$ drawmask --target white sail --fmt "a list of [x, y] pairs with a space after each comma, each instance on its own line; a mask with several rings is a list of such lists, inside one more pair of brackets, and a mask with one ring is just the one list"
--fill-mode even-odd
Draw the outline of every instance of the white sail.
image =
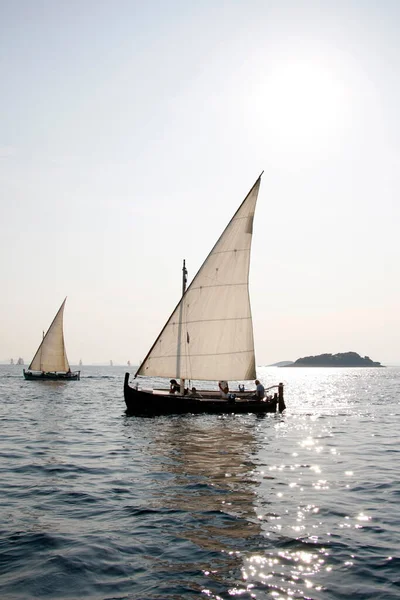
[[141, 375], [203, 380], [247, 380], [256, 378], [252, 319], [248, 287], [250, 256], [253, 227], [253, 219], [261, 180], [260, 176], [220, 237], [180, 301], [140, 367], [137, 374]]
[[63, 327], [63, 315], [66, 299], [65, 299], [43, 339], [28, 369], [34, 371], [57, 372], [67, 372], [70, 368], [66, 354], [64, 342]]

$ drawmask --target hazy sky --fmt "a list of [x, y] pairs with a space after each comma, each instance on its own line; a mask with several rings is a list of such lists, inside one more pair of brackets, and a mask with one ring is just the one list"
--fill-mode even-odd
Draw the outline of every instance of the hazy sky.
[[180, 297], [182, 259], [186, 258], [190, 281], [260, 172], [264, 171], [255, 219], [250, 280], [257, 365], [324, 352], [355, 351], [379, 361], [400, 363], [400, 212], [398, 196], [400, 173], [400, 3], [396, 0], [228, 0], [108, 0], [0, 0], [0, 183], [1, 205], [0, 236], [1, 269], [0, 274], [0, 360], [22, 357], [29, 362], [64, 298], [67, 294], [64, 328], [69, 361], [137, 363], [144, 356]]

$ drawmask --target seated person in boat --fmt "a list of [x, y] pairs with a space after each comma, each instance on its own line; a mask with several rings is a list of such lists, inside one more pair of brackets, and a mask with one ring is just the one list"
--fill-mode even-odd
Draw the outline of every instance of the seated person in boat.
[[198, 398], [202, 398], [203, 396], [199, 393], [195, 387], [193, 387], [191, 388], [190, 397]]
[[255, 394], [256, 398], [261, 399], [263, 399], [265, 394], [265, 389], [258, 379], [255, 380], [256, 388], [256, 392]]
[[220, 394], [221, 398], [228, 399], [229, 395], [229, 389], [228, 382], [223, 380], [222, 380], [218, 382], [218, 386], [220, 391]]
[[171, 379], [170, 382], [170, 388], [169, 393], [172, 394], [179, 393], [180, 391], [180, 386], [175, 379]]

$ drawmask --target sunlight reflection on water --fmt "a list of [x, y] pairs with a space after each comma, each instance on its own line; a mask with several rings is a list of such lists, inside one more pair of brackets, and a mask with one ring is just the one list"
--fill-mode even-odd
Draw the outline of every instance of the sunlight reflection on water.
[[[290, 409], [275, 426], [277, 439], [281, 438], [279, 460], [270, 452], [260, 452], [263, 461], [257, 498], [257, 513], [266, 537], [275, 548], [266, 555], [252, 554], [243, 559], [243, 578], [252, 589], [252, 597], [258, 598], [257, 587], [262, 581], [274, 598], [319, 598], [322, 593], [328, 593], [330, 572], [346, 573], [346, 583], [356, 578], [357, 564], [363, 558], [355, 553], [350, 540], [358, 536], [356, 531], [366, 527], [373, 522], [373, 516], [353, 502], [352, 488], [356, 484], [353, 466], [358, 465], [357, 472], [361, 472], [368, 455], [361, 452], [360, 442], [365, 443], [365, 436], [374, 437], [375, 420], [389, 400], [393, 403], [393, 380], [379, 379], [381, 390], [376, 389], [377, 371], [336, 373], [326, 370], [302, 369], [280, 378], [286, 383], [286, 400]], [[378, 508], [365, 498], [371, 511], [375, 512]], [[370, 530], [370, 540], [365, 539], [366, 544], [371, 543], [375, 533]], [[267, 471], [274, 477], [265, 481], [263, 477]], [[364, 400], [367, 393], [371, 394], [369, 403]], [[271, 503], [275, 508], [274, 513], [270, 512]], [[318, 405], [318, 413], [312, 410]], [[377, 451], [371, 447], [373, 455]]]

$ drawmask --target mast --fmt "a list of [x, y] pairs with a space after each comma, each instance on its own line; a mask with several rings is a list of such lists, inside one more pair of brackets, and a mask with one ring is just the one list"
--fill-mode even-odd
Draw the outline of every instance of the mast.
[[[182, 276], [182, 299], [186, 291], [187, 281], [187, 276], [188, 274], [185, 263], [185, 259], [183, 259]], [[185, 385], [185, 380], [184, 378], [180, 378], [180, 392], [183, 396], [184, 393]], [[179, 344], [178, 348], [178, 352], [179, 352], [180, 346]], [[177, 361], [180, 362], [180, 356]], [[181, 336], [179, 334], [179, 340]]]
[[182, 277], [182, 296], [185, 294], [187, 282], [187, 277], [188, 273], [185, 264], [185, 259], [183, 260]]

